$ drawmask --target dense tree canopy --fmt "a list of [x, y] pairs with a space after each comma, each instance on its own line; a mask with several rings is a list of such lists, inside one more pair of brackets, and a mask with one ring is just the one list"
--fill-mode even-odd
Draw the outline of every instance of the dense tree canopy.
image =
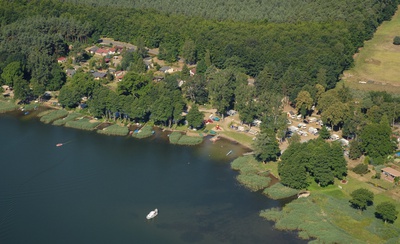
[[365, 210], [367, 206], [369, 206], [373, 204], [374, 195], [373, 192], [372, 192], [367, 189], [363, 188], [360, 188], [354, 191], [350, 194], [352, 198], [350, 201], [353, 207], [357, 208], [361, 210]]
[[376, 211], [375, 213], [376, 217], [380, 218], [386, 222], [393, 223], [397, 218], [398, 213], [400, 213], [396, 210], [396, 206], [393, 203], [389, 202], [382, 202], [376, 206]]

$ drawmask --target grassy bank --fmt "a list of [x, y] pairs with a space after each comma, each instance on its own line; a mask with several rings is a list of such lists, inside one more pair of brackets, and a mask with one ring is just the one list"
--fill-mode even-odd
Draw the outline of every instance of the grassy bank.
[[290, 188], [285, 186], [280, 183], [277, 183], [263, 190], [263, 194], [267, 195], [269, 198], [277, 200], [278, 199], [282, 199], [294, 196], [295, 195], [299, 192], [298, 190]]
[[0, 100], [0, 113], [3, 113], [15, 110], [19, 107], [11, 100]]
[[102, 134], [108, 135], [125, 136], [129, 133], [129, 129], [126, 127], [115, 124], [108, 126], [101, 130], [97, 130], [97, 133]]

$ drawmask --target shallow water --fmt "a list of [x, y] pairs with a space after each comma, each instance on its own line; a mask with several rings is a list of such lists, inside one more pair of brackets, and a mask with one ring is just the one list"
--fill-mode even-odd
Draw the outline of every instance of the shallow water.
[[[4, 113], [0, 117], [0, 170], [0, 243], [306, 243], [296, 238], [296, 233], [275, 231], [272, 223], [264, 220], [258, 216], [260, 210], [275, 207], [280, 207], [284, 202], [273, 201], [258, 193], [250, 192], [238, 184], [235, 179], [236, 173], [230, 169], [229, 162], [246, 151], [238, 145], [228, 141], [219, 140], [214, 144], [207, 139], [201, 146], [191, 147], [170, 145], [166, 142], [167, 134], [157, 131], [156, 135], [148, 139], [141, 140], [128, 137], [117, 137], [100, 135], [94, 132], [89, 132], [42, 124], [32, 115], [21, 117]], [[144, 217], [155, 208], [159, 208], [159, 215], [154, 219], [149, 221]], [[61, 142], [65, 144], [61, 147], [54, 146]], [[232, 154], [225, 156], [232, 149]]]

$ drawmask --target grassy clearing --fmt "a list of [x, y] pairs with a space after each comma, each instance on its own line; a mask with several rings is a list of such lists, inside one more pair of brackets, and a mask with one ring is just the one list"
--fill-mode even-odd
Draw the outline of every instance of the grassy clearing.
[[285, 186], [280, 183], [277, 183], [263, 190], [263, 194], [267, 195], [268, 197], [276, 200], [277, 199], [281, 199], [290, 197], [296, 195], [299, 191], [295, 189], [290, 188]]
[[249, 134], [226, 131], [223, 131], [225, 132], [217, 132], [220, 133], [222, 135], [226, 135], [227, 137], [232, 139], [248, 147], [251, 147], [253, 142], [252, 138], [254, 137], [247, 135]]
[[17, 109], [19, 107], [11, 100], [0, 100], [0, 113], [2, 113], [12, 111]]
[[[400, 35], [400, 13], [398, 10], [397, 13], [393, 16], [391, 21], [387, 21], [383, 23], [378, 28], [372, 39], [365, 42], [363, 47], [357, 55], [355, 55], [354, 62], [355, 64], [353, 68], [346, 72], [343, 78], [348, 86], [355, 89], [364, 90], [368, 91], [373, 90], [386, 91], [390, 93], [400, 93], [400, 83], [398, 78], [400, 75], [400, 71], [398, 68], [400, 64], [400, 60], [398, 57], [400, 54], [400, 46], [392, 45], [393, 39], [396, 35]], [[375, 81], [372, 83], [363, 84], [358, 81]]]
[[129, 129], [126, 127], [115, 124], [108, 126], [101, 130], [97, 130], [97, 133], [109, 135], [124, 136], [128, 134], [129, 133]]
[[54, 125], [60, 126], [65, 125], [68, 121], [72, 121], [78, 119], [80, 117], [82, 117], [82, 115], [78, 113], [69, 113], [67, 117], [60, 119], [54, 121], [53, 124]]
[[95, 128], [102, 122], [92, 122], [87, 118], [81, 118], [83, 119], [75, 120], [74, 120], [66, 122], [65, 126], [67, 127], [84, 130], [90, 130], [88, 131], [95, 130]]
[[140, 139], [149, 137], [153, 135], [154, 133], [153, 127], [150, 125], [146, 124], [139, 130], [135, 131], [132, 135], [133, 137], [138, 138]]
[[68, 115], [68, 111], [64, 110], [54, 110], [44, 115], [40, 118], [40, 121], [47, 124], [52, 122], [56, 120], [67, 116]]

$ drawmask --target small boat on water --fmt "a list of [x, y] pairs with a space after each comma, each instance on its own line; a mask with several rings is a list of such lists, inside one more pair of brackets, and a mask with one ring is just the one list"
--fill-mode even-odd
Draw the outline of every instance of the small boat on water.
[[64, 144], [61, 143], [56, 144], [57, 147], [60, 147]]
[[146, 220], [147, 218], [148, 220], [153, 218], [157, 216], [158, 214], [158, 209], [154, 209], [156, 210], [150, 211], [150, 213], [146, 216]]
[[225, 155], [227, 156], [231, 154], [232, 152], [232, 150], [231, 150]]

